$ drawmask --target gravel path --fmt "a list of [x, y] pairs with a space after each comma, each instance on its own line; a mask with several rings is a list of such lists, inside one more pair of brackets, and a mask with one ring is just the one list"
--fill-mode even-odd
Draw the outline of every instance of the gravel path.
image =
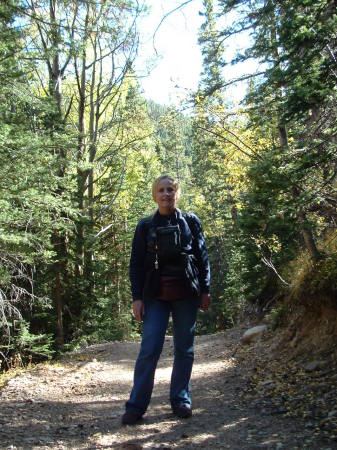
[[235, 450], [276, 449], [296, 449], [328, 450], [337, 449], [337, 442], [315, 434], [303, 419], [288, 416], [284, 408], [276, 408], [270, 400], [254, 396], [249, 388], [255, 370], [252, 355], [259, 350], [259, 346], [248, 348], [249, 358], [240, 350], [232, 356], [243, 330], [238, 328], [224, 333], [196, 337], [196, 355], [192, 378], [193, 418], [181, 420], [172, 415], [168, 402], [169, 380], [171, 371], [173, 343], [171, 337], [166, 337], [164, 349], [156, 374], [156, 380], [151, 405], [142, 422], [135, 426], [121, 426], [120, 419], [131, 388], [134, 362], [139, 348], [139, 343], [106, 343], [90, 347], [70, 355], [63, 361], [53, 365], [39, 365], [12, 378], [1, 391], [0, 428], [0, 449], [7, 449], [155, 449], [231, 449]]

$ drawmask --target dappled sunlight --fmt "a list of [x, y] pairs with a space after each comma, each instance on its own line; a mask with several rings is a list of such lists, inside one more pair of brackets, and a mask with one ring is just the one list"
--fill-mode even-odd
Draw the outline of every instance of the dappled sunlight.
[[[207, 441], [211, 440], [209, 439], [214, 439], [216, 438], [216, 434], [208, 433], [203, 433], [203, 432], [199, 434], [193, 436], [194, 439], [197, 439], [199, 445], [205, 443], [205, 445], [207, 445]], [[205, 448], [207, 448], [206, 446]]]
[[172, 370], [172, 365], [165, 367], [157, 368], [155, 376], [155, 380], [159, 382], [169, 381], [171, 376]]
[[[235, 362], [234, 358], [222, 360], [219, 357], [216, 361], [195, 362], [193, 366], [192, 377], [193, 380], [196, 380], [200, 378], [203, 378], [231, 370], [235, 367]], [[159, 382], [169, 381], [171, 376], [173, 360], [173, 358], [169, 360], [167, 359], [161, 361], [161, 367], [157, 368], [155, 376], [155, 380]]]
[[[192, 375], [193, 418], [183, 421], [172, 414], [169, 399], [169, 387], [173, 361], [172, 348], [166, 344], [155, 375], [154, 390], [150, 406], [144, 417], [136, 427], [121, 427], [121, 418], [133, 381], [133, 369], [135, 361], [121, 345], [119, 349], [105, 347], [108, 353], [90, 361], [65, 367], [44, 367], [10, 380], [2, 394], [2, 416], [8, 432], [20, 436], [25, 434], [27, 423], [31, 424], [30, 433], [37, 449], [54, 442], [67, 448], [112, 448], [117, 450], [124, 448], [140, 448], [147, 449], [164, 448], [191, 449], [195, 450], [222, 449], [240, 450], [248, 447], [253, 442], [259, 446], [276, 446], [284, 433], [292, 433], [294, 443], [296, 439], [296, 425], [284, 417], [281, 422], [274, 422], [272, 416], [259, 415], [257, 410], [241, 403], [239, 393], [244, 387], [246, 382], [236, 359], [219, 355], [222, 348], [232, 349], [236, 342], [233, 338], [222, 336], [203, 337], [196, 346], [196, 358]], [[16, 419], [10, 418], [14, 411]]]
[[204, 377], [206, 373], [208, 377], [212, 374], [226, 371], [235, 368], [235, 359], [227, 360], [223, 360], [219, 359], [218, 361], [207, 361], [194, 364], [193, 369], [193, 378], [197, 378], [201, 376]]
[[228, 424], [224, 424], [223, 427], [225, 429], [230, 429], [239, 425], [247, 421], [248, 419], [248, 417], [243, 417]]

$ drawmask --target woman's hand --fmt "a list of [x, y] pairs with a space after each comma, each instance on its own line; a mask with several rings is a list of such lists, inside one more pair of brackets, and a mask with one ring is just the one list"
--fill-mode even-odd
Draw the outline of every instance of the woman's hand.
[[208, 293], [202, 293], [201, 296], [200, 304], [200, 308], [204, 311], [207, 311], [209, 309], [211, 302], [210, 294]]
[[135, 319], [139, 322], [141, 322], [145, 311], [145, 306], [142, 300], [136, 300], [134, 301], [133, 302], [133, 312]]

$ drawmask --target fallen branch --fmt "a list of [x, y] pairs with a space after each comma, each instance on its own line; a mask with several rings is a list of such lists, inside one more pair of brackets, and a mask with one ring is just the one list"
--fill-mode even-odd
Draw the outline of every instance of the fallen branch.
[[271, 260], [269, 260], [265, 257], [262, 257], [262, 262], [268, 267], [272, 269], [281, 281], [281, 282], [287, 286], [291, 286], [291, 284], [290, 284], [284, 280], [280, 274], [277, 271]]

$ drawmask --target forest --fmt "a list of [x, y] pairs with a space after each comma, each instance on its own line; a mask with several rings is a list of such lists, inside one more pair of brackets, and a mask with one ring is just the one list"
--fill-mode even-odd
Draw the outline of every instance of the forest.
[[[147, 6], [136, 0], [9, 0], [0, 2], [0, 349], [1, 369], [47, 359], [86, 344], [138, 338], [141, 326], [133, 319], [128, 271], [131, 242], [138, 219], [155, 211], [150, 189], [154, 178], [166, 172], [178, 179], [182, 192], [179, 208], [197, 213], [202, 222], [210, 258], [212, 278], [212, 311], [199, 316], [198, 334], [214, 333], [233, 326], [246, 312], [265, 313], [272, 327], [282, 326], [294, 304], [304, 303], [309, 307], [324, 303], [337, 309], [337, 116], [337, 0], [203, 0], [202, 23], [198, 36], [204, 64], [197, 92], [189, 93], [180, 108], [158, 104], [143, 97], [135, 68], [138, 53], [140, 17], [147, 13]], [[229, 79], [227, 69], [252, 59], [258, 62], [258, 70]], [[249, 36], [249, 45], [228, 60], [225, 49], [241, 36]], [[238, 104], [227, 94], [232, 86], [245, 80], [248, 87], [244, 99]]]

